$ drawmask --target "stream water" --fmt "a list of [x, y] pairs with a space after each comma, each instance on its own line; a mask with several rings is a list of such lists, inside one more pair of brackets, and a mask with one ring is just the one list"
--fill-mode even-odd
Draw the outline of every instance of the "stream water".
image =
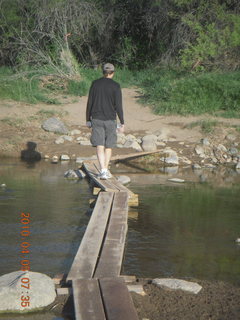
[[[128, 188], [139, 194], [140, 204], [138, 208], [130, 209], [128, 237], [123, 268], [123, 273], [143, 277], [166, 277], [193, 278], [228, 281], [240, 285], [240, 246], [234, 240], [240, 237], [240, 174], [233, 170], [221, 172], [211, 171], [194, 173], [188, 169], [177, 172], [173, 169], [163, 172], [159, 170], [153, 174], [145, 173], [138, 169], [121, 166], [111, 168], [114, 174], [128, 174], [132, 181]], [[0, 184], [7, 184], [0, 188], [0, 232], [1, 254], [0, 275], [21, 269], [21, 258], [20, 254], [21, 234], [22, 226], [20, 222], [22, 213], [29, 213], [30, 217], [29, 226], [31, 233], [28, 239], [30, 244], [28, 257], [31, 270], [47, 274], [51, 277], [58, 273], [67, 273], [70, 267], [89, 220], [88, 208], [91, 191], [87, 180], [72, 181], [64, 178], [64, 171], [77, 166], [73, 163], [52, 164], [42, 161], [33, 166], [13, 159], [0, 161]], [[176, 176], [185, 179], [184, 183], [171, 183], [168, 179]], [[55, 320], [62, 319], [52, 314], [44, 315], [44, 320]], [[27, 315], [13, 318], [16, 319], [29, 319]], [[40, 320], [41, 315], [35, 315], [33, 319]], [[13, 319], [2, 315], [0, 319]]]

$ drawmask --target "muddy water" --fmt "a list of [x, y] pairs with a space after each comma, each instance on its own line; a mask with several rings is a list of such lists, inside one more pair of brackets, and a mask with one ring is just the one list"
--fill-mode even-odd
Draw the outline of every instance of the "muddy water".
[[[128, 174], [132, 180], [129, 188], [139, 194], [140, 202], [139, 208], [130, 210], [128, 239], [124, 264], [124, 273], [135, 275], [139, 277], [163, 277], [170, 276], [186, 278], [215, 279], [228, 281], [240, 284], [240, 247], [234, 241], [240, 236], [240, 174], [228, 168], [218, 172], [211, 170], [194, 173], [188, 169], [179, 172], [175, 169], [167, 170], [159, 170], [153, 174], [145, 173], [138, 169], [121, 166], [111, 168], [114, 174]], [[51, 277], [57, 273], [68, 273], [73, 259], [89, 220], [88, 207], [88, 201], [91, 196], [91, 192], [87, 181], [69, 181], [62, 176], [67, 169], [76, 167], [75, 163], [69, 163], [53, 165], [42, 161], [34, 165], [28, 165], [18, 161], [8, 160], [0, 160], [0, 185], [4, 183], [6, 187], [0, 187], [0, 232], [1, 254], [0, 275], [20, 269], [21, 258], [20, 253], [21, 238], [20, 234], [22, 226], [20, 220], [21, 213], [30, 213], [30, 219], [29, 226], [31, 233], [27, 240], [30, 244], [28, 258], [31, 270], [47, 274]], [[173, 177], [185, 179], [184, 183], [174, 183], [167, 180]], [[46, 319], [62, 319], [51, 314]], [[9, 318], [0, 316], [1, 320]]]

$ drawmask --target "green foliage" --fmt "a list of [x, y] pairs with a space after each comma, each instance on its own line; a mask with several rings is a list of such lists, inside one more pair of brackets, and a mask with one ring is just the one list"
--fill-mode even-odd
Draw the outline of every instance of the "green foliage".
[[133, 42], [131, 38], [127, 37], [124, 37], [122, 41], [121, 46], [117, 52], [114, 56], [114, 60], [125, 69], [127, 67], [131, 66], [131, 65], [133, 62], [136, 52], [136, 46]]
[[42, 102], [52, 104], [59, 103], [55, 99], [49, 98], [47, 95], [48, 92], [45, 90], [40, 88], [39, 83], [39, 79], [31, 77], [27, 77], [23, 74], [18, 76], [9, 68], [0, 68], [0, 99], [11, 99], [17, 101], [23, 101], [29, 103], [33, 103]]
[[194, 74], [185, 73], [173, 71], [155, 70], [147, 70], [143, 72], [140, 72], [137, 78], [137, 83], [142, 89], [145, 101], [153, 106], [154, 111], [159, 114], [172, 114], [172, 113], [185, 115], [190, 114], [199, 114], [208, 113], [216, 115], [223, 115], [224, 112], [234, 111], [236, 116], [240, 117], [240, 92], [239, 88], [240, 72], [228, 73], [216, 73]]
[[197, 126], [201, 126], [200, 127], [203, 133], [208, 134], [213, 133], [215, 128], [219, 123], [218, 121], [214, 120], [207, 120], [203, 119], [198, 121], [193, 122], [185, 127], [190, 128], [192, 128]]
[[69, 80], [68, 83], [67, 92], [72, 95], [79, 96], [83, 96], [88, 94], [88, 89], [87, 82], [83, 81], [81, 81]]
[[54, 67], [56, 72], [66, 76], [77, 75], [77, 62], [85, 66], [96, 66], [109, 60], [123, 68], [141, 69], [151, 64], [172, 65], [180, 62], [182, 67], [209, 70], [215, 69], [228, 70], [235, 70], [239, 68], [239, 39], [240, 29], [239, 6], [236, 0], [223, 1], [219, 0], [118, 0], [107, 1], [103, 0], [53, 0], [47, 1], [1, 0], [0, 23], [1, 36], [0, 41], [0, 65], [15, 65], [49, 66]]
[[23, 126], [24, 122], [24, 120], [20, 118], [12, 118], [6, 117], [0, 120], [0, 121], [9, 125], [13, 127], [19, 128]]
[[[187, 46], [182, 50], [180, 52], [181, 63], [183, 67], [188, 69], [193, 68], [197, 70], [212, 69], [213, 67], [222, 69], [224, 68], [230, 67], [234, 69], [238, 66], [236, 59], [234, 59], [234, 54], [237, 54], [240, 44], [240, 15], [225, 12], [225, 6], [215, 5], [214, 4], [210, 6], [210, 10], [214, 10], [214, 17], [209, 21], [204, 20], [202, 14], [189, 14], [182, 18], [182, 20], [189, 28], [191, 33], [193, 33], [193, 40], [188, 42]], [[203, 11], [209, 10], [209, 6], [205, 6]]]

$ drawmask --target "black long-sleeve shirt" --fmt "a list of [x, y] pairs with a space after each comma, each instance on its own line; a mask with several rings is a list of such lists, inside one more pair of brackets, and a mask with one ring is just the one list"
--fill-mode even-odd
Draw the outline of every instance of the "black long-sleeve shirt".
[[122, 95], [120, 85], [116, 82], [110, 78], [103, 77], [97, 80], [93, 81], [89, 93], [87, 106], [86, 113], [86, 121], [90, 121], [91, 119], [110, 120], [115, 120], [117, 114], [121, 124], [124, 124], [123, 110], [122, 105]]

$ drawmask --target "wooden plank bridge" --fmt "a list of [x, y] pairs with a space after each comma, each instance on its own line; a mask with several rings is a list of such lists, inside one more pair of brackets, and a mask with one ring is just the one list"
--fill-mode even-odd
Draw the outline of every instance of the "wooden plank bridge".
[[96, 184], [99, 189], [98, 197], [88, 225], [66, 280], [72, 283], [75, 312], [75, 320], [139, 320], [127, 287], [123, 277], [120, 276], [128, 225], [128, 205], [138, 205], [138, 196], [121, 184], [113, 177], [107, 180], [99, 180], [97, 176], [99, 172], [97, 164], [94, 161], [84, 162], [83, 166], [90, 179]]

